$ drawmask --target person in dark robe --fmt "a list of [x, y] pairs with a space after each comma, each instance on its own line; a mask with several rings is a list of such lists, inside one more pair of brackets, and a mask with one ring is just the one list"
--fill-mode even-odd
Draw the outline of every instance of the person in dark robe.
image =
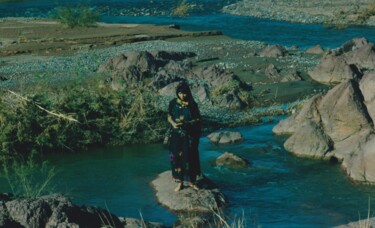
[[201, 131], [201, 115], [197, 104], [194, 100], [187, 82], [181, 82], [177, 85], [176, 92], [177, 97], [170, 101], [169, 106], [168, 121], [172, 126], [170, 137], [170, 142], [169, 146], [170, 158], [173, 179], [177, 182], [176, 192], [180, 190], [185, 186], [189, 186], [196, 190], [199, 189], [196, 184], [197, 177], [201, 175], [201, 171], [198, 148]]

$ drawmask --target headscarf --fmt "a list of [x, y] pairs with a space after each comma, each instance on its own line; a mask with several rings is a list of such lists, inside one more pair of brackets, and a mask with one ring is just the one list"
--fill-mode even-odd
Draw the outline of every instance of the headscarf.
[[176, 94], [177, 98], [179, 98], [178, 93], [183, 93], [187, 95], [187, 97], [186, 101], [190, 102], [194, 102], [191, 91], [189, 87], [189, 86], [186, 81], [181, 81], [177, 86], [176, 90]]

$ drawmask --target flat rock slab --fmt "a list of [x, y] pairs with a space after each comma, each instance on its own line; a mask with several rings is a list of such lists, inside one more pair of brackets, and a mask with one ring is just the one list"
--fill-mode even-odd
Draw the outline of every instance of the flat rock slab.
[[197, 212], [208, 213], [218, 209], [224, 206], [225, 202], [224, 196], [218, 189], [214, 187], [213, 183], [206, 178], [202, 178], [198, 183], [199, 190], [195, 190], [190, 187], [186, 187], [178, 192], [173, 191], [177, 185], [172, 178], [171, 171], [166, 171], [158, 175], [158, 176], [153, 182], [152, 180], [152, 185], [156, 191], [156, 196], [158, 201], [164, 206], [173, 211], [178, 212]]

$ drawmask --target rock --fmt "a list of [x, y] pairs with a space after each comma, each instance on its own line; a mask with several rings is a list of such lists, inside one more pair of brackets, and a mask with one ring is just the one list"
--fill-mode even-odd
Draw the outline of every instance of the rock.
[[302, 125], [307, 121], [311, 121], [317, 123], [321, 122], [320, 112], [319, 114], [318, 106], [321, 101], [322, 97], [322, 95], [316, 95], [310, 99], [305, 103], [303, 107], [299, 112], [295, 113], [287, 119], [281, 120], [279, 122], [272, 130], [275, 134], [279, 135], [286, 134], [291, 134], [295, 133], [298, 127]]
[[309, 54], [323, 54], [324, 51], [320, 45], [319, 44], [306, 50], [306, 53]]
[[372, 85], [373, 76], [370, 73], [365, 75], [359, 83], [353, 80], [349, 80], [338, 85], [333, 88], [324, 95], [318, 95], [309, 100], [299, 112], [284, 120], [274, 127], [273, 132], [277, 134], [289, 134], [293, 135], [284, 143], [285, 148], [289, 151], [299, 155], [328, 159], [333, 157], [340, 161], [350, 177], [355, 180], [364, 181], [375, 182], [375, 169], [371, 167], [370, 161], [375, 158], [375, 153], [374, 148], [375, 142], [374, 126], [369, 114], [366, 105], [370, 104], [375, 95]]
[[249, 166], [249, 162], [242, 158], [238, 156], [231, 153], [225, 152], [225, 153], [218, 157], [215, 162], [217, 166], [222, 166], [234, 169], [241, 169], [246, 168]]
[[238, 96], [235, 90], [233, 90], [220, 96], [215, 99], [215, 104], [219, 106], [228, 108], [229, 109], [240, 109], [244, 107], [245, 105]]
[[288, 139], [284, 144], [285, 149], [297, 155], [321, 158], [328, 152], [332, 150], [333, 146], [332, 140], [327, 136], [319, 125], [312, 121], [306, 121], [300, 126], [298, 126], [294, 134], [290, 137]]
[[369, 44], [368, 40], [365, 38], [355, 38], [349, 41], [348, 41], [341, 46], [337, 49], [333, 51], [333, 54], [336, 55], [341, 55], [345, 53], [353, 51], [365, 45]]
[[158, 201], [164, 206], [173, 211], [178, 212], [187, 212], [191, 213], [195, 212], [204, 213], [209, 213], [215, 210], [215, 211], [223, 207], [225, 203], [224, 195], [216, 188], [210, 184], [209, 185], [209, 180], [205, 178], [198, 181], [197, 186], [201, 188], [197, 191], [189, 187], [183, 189], [178, 192], [175, 192], [174, 189], [176, 185], [172, 178], [171, 171], [166, 171], [158, 175], [158, 176], [153, 182], [152, 180], [152, 185], [156, 191], [156, 196]]
[[354, 222], [350, 222], [350, 223], [333, 227], [334, 228], [352, 228], [369, 227], [367, 228], [375, 227], [375, 217], [371, 217], [373, 218], [364, 219]]
[[284, 56], [288, 54], [287, 50], [283, 47], [279, 45], [270, 45], [265, 48], [259, 53], [259, 56], [264, 57], [275, 57], [275, 58]]
[[220, 132], [215, 132], [208, 135], [207, 137], [210, 139], [211, 143], [218, 144], [230, 144], [240, 142], [242, 142], [244, 139], [240, 132], [222, 131]]
[[[102, 209], [94, 207], [79, 207], [72, 204], [67, 198], [60, 195], [48, 195], [50, 196], [45, 196], [34, 199], [17, 199], [5, 202], [1, 215], [8, 214], [11, 222], [16, 223], [23, 227], [101, 227], [107, 223], [107, 220], [102, 218], [108, 218], [112, 224], [106, 224], [121, 228], [121, 222], [117, 217]], [[4, 214], [4, 207], [6, 212]]]
[[367, 109], [368, 112], [373, 122], [375, 121], [375, 94], [374, 90], [375, 86], [375, 72], [372, 72], [365, 74], [359, 84], [361, 92], [362, 92], [364, 100], [364, 104], [366, 105]]
[[354, 64], [358, 66], [362, 69], [375, 69], [375, 48], [373, 44], [369, 43], [357, 48], [353, 51], [347, 53], [346, 57], [348, 64]]
[[173, 79], [168, 78], [166, 83], [160, 85], [160, 80], [153, 83], [158, 88], [160, 88], [171, 82], [181, 79], [174, 76], [181, 71], [177, 71], [184, 68], [177, 64], [172, 61], [179, 61], [194, 56], [194, 53], [188, 52], [177, 52], [155, 51], [152, 52], [142, 51], [140, 52], [128, 52], [119, 55], [108, 61], [100, 66], [97, 71], [100, 73], [110, 73], [109, 82], [110, 80], [114, 89], [125, 86], [121, 84], [129, 84], [136, 83], [145, 79], [152, 77], [157, 74], [160, 68], [165, 67], [168, 63], [169, 74], [161, 72], [159, 74], [159, 78], [168, 75]]
[[237, 76], [231, 72], [229, 72], [218, 67], [214, 65], [210, 66], [207, 66], [194, 70], [194, 74], [193, 77], [186, 79], [193, 80], [201, 80], [205, 82], [211, 87], [219, 87], [223, 85], [225, 85], [233, 81], [239, 81], [241, 85], [242, 83], [238, 77], [239, 76]]
[[294, 69], [290, 69], [285, 76], [282, 77], [281, 82], [299, 81], [303, 80], [302, 79], [299, 73], [296, 69], [292, 68]]
[[361, 101], [362, 100], [362, 96], [357, 84], [353, 81], [347, 81], [336, 86], [329, 91], [326, 94], [321, 101], [318, 108], [323, 126], [326, 133], [334, 142], [341, 141], [361, 130], [372, 128], [372, 123], [367, 112], [365, 107]]
[[280, 78], [279, 70], [273, 65], [275, 64], [270, 64], [265, 70], [265, 76], [269, 79], [273, 81], [273, 82], [280, 81], [281, 76]]
[[130, 218], [120, 218], [120, 219], [123, 224], [123, 226], [121, 227], [128, 228], [136, 228], [140, 227], [155, 228], [165, 228], [166, 226], [162, 225], [164, 224], [150, 222], [146, 222], [138, 219]]
[[174, 82], [172, 83], [171, 83], [167, 85], [158, 91], [160, 95], [170, 97], [176, 97], [176, 92], [177, 84], [178, 86], [179, 82]]
[[325, 84], [337, 84], [346, 80], [351, 79], [356, 79], [361, 76], [361, 72], [356, 66], [352, 64], [348, 64], [345, 57], [341, 56], [327, 55], [322, 60], [312, 71], [308, 71], [309, 76], [314, 80], [320, 83]]

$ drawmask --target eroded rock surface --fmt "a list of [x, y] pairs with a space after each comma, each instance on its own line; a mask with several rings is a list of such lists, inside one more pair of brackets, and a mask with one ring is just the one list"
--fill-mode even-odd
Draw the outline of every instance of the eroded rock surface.
[[375, 136], [374, 121], [375, 113], [374, 106], [375, 90], [373, 89], [375, 84], [375, 75], [373, 71], [365, 74], [361, 80], [348, 80], [341, 83], [330, 90], [324, 95], [317, 95], [309, 100], [299, 112], [280, 122], [274, 127], [273, 132], [276, 134], [287, 134], [292, 135], [286, 141], [284, 145], [287, 150], [301, 156], [307, 156], [328, 159], [334, 157], [341, 161], [349, 176], [355, 180], [371, 182], [375, 182], [375, 166], [371, 165], [371, 161], [375, 158]]
[[225, 205], [225, 200], [224, 196], [208, 179], [204, 178], [197, 183], [197, 186], [201, 189], [195, 190], [190, 187], [186, 187], [176, 193], [174, 190], [177, 185], [174, 181], [172, 177], [171, 171], [166, 171], [158, 175], [158, 177], [151, 183], [156, 192], [157, 200], [163, 205], [169, 209], [176, 212], [191, 212], [210, 213], [214, 210], [217, 210], [221, 208]]

